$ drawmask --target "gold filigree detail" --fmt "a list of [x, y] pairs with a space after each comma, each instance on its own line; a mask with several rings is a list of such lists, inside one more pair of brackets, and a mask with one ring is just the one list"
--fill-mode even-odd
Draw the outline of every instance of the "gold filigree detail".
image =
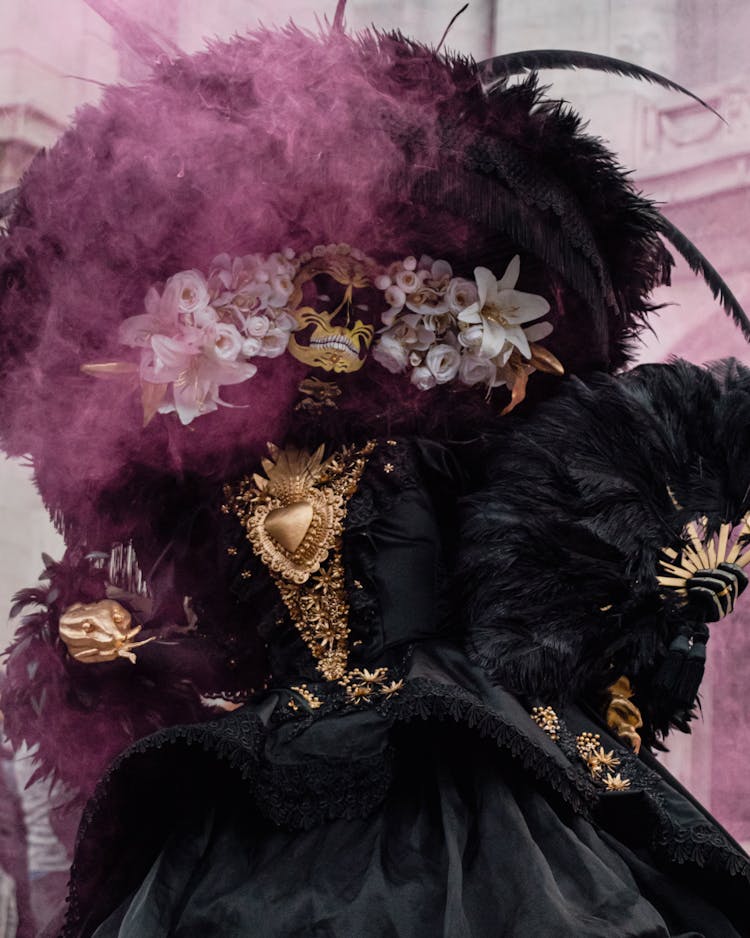
[[547, 707], [535, 706], [531, 712], [531, 719], [554, 741], [558, 740], [560, 725], [558, 716], [553, 708], [548, 706]]
[[121, 657], [135, 663], [136, 657], [132, 650], [153, 641], [155, 636], [135, 643], [131, 640], [143, 629], [139, 624], [131, 627], [132, 619], [130, 612], [114, 600], [109, 599], [89, 604], [76, 603], [65, 610], [59, 619], [59, 633], [71, 656], [81, 663], [99, 663], [113, 661]]
[[254, 552], [271, 571], [293, 623], [316, 659], [318, 669], [326, 680], [337, 680], [345, 674], [348, 660], [349, 611], [340, 546], [348, 501], [355, 492], [369, 456], [377, 445], [372, 441], [360, 448], [346, 448], [325, 459], [323, 445], [313, 453], [291, 448], [282, 451], [269, 443], [270, 457], [261, 462], [266, 475], [255, 474], [243, 480], [235, 490], [227, 490], [228, 505], [241, 521]]

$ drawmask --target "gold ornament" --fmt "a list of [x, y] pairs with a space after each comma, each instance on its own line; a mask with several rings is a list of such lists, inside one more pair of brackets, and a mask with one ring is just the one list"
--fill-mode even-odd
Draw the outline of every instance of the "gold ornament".
[[631, 699], [634, 693], [627, 677], [623, 676], [607, 689], [611, 697], [607, 708], [606, 717], [607, 725], [618, 737], [624, 741], [638, 754], [641, 746], [641, 738], [637, 731], [644, 725], [640, 711]]
[[76, 603], [64, 611], [59, 620], [59, 633], [71, 656], [82, 663], [98, 663], [112, 661], [120, 657], [136, 663], [136, 657], [131, 650], [153, 641], [155, 636], [139, 642], [131, 641], [142, 630], [140, 624], [131, 628], [132, 617], [130, 613], [116, 601], [107, 599], [91, 604]]
[[[362, 367], [374, 335], [374, 327], [359, 320], [353, 321], [354, 291], [371, 287], [375, 266], [369, 259], [349, 253], [346, 245], [338, 245], [335, 251], [323, 253], [302, 264], [294, 280], [295, 290], [288, 303], [297, 323], [296, 334], [291, 334], [288, 349], [291, 355], [307, 365], [338, 373], [356, 372]], [[328, 277], [345, 288], [342, 300], [332, 311], [301, 305], [304, 284], [319, 277]], [[310, 327], [315, 327], [304, 345], [301, 334]], [[333, 324], [340, 318], [343, 324]]]
[[269, 443], [270, 457], [262, 461], [265, 477], [257, 474], [243, 480], [235, 492], [228, 490], [228, 508], [238, 516], [255, 553], [270, 570], [294, 624], [316, 660], [318, 669], [327, 680], [337, 680], [345, 673], [348, 659], [348, 606], [340, 544], [348, 501], [355, 491], [375, 443], [371, 442], [359, 449], [347, 448], [325, 459], [323, 445], [313, 453], [295, 449], [280, 450]]
[[554, 709], [548, 706], [547, 707], [535, 706], [531, 712], [531, 718], [553, 741], [557, 741], [560, 727], [559, 719]]
[[606, 788], [611, 791], [619, 791], [628, 790], [632, 784], [629, 779], [621, 777], [619, 773], [615, 775], [609, 773], [602, 781]]

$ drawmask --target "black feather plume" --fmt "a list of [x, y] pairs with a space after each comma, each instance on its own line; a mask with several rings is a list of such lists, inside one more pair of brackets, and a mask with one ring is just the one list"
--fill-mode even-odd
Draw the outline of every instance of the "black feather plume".
[[665, 216], [660, 216], [657, 223], [660, 231], [663, 235], [685, 260], [693, 271], [701, 276], [709, 287], [714, 298], [720, 301], [721, 305], [742, 331], [746, 339], [750, 340], [750, 321], [739, 302], [720, 275], [694, 244], [671, 222]]
[[495, 56], [478, 63], [480, 78], [485, 90], [491, 90], [493, 85], [503, 82], [513, 75], [529, 71], [533, 72], [545, 69], [589, 69], [645, 81], [688, 96], [723, 120], [720, 114], [711, 106], [686, 88], [658, 73], [635, 64], [605, 55], [574, 50], [528, 50]]

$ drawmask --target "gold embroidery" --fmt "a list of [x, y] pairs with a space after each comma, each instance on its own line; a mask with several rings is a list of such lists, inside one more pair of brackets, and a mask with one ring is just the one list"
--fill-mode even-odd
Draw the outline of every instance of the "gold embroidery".
[[311, 453], [295, 449], [280, 450], [269, 443], [270, 457], [262, 461], [265, 477], [257, 474], [243, 480], [236, 489], [226, 491], [230, 507], [239, 518], [255, 553], [270, 569], [294, 624], [316, 660], [318, 669], [326, 680], [337, 680], [345, 674], [348, 660], [349, 612], [340, 545], [348, 501], [356, 490], [369, 456], [376, 444], [372, 441], [360, 448], [346, 448], [324, 460], [324, 446]]

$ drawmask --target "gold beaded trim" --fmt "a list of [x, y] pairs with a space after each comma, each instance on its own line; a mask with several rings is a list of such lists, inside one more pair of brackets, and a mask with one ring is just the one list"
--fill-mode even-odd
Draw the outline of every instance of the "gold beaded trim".
[[550, 706], [545, 707], [535, 706], [531, 712], [531, 719], [554, 741], [558, 741], [560, 725], [559, 719], [554, 709]]
[[323, 445], [313, 453], [291, 448], [282, 451], [269, 443], [269, 457], [261, 461], [266, 476], [255, 474], [242, 480], [236, 488], [228, 487], [225, 491], [227, 511], [235, 513], [242, 524], [254, 552], [270, 570], [295, 626], [315, 658], [318, 669], [326, 680], [339, 680], [346, 672], [348, 659], [349, 607], [345, 586], [341, 542], [348, 501], [355, 492], [376, 442], [370, 441], [361, 448], [347, 447], [325, 459]]

